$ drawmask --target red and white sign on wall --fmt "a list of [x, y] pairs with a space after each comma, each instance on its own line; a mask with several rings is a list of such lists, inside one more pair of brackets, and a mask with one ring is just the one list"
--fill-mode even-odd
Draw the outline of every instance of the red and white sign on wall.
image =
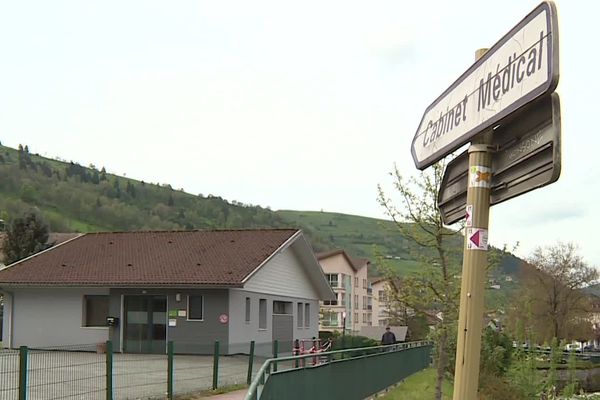
[[221, 314], [219, 317], [219, 322], [223, 324], [227, 324], [229, 319], [229, 318], [227, 314]]

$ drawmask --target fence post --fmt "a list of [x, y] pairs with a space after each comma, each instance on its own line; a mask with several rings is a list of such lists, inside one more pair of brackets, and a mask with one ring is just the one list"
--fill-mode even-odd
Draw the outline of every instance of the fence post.
[[167, 399], [172, 400], [173, 398], [173, 386], [174, 370], [173, 366], [174, 350], [174, 345], [173, 341], [168, 341], [167, 346], [168, 361], [167, 382]]
[[252, 382], [253, 363], [255, 347], [255, 341], [251, 341], [250, 344], [249, 362], [248, 367], [247, 379], [247, 383], [249, 386]]
[[213, 379], [212, 390], [216, 390], [218, 386], [218, 381], [219, 359], [219, 342], [220, 341], [216, 340], [214, 346], [213, 368]]
[[113, 400], [113, 343], [109, 339], [106, 343], [106, 400]]
[[18, 400], [26, 400], [27, 396], [27, 372], [28, 354], [28, 350], [27, 346], [21, 346], [19, 350], [19, 395]]
[[[278, 340], [274, 340], [273, 345], [273, 357], [276, 359], [278, 356]], [[273, 363], [273, 372], [277, 372], [277, 363], [275, 360]]]

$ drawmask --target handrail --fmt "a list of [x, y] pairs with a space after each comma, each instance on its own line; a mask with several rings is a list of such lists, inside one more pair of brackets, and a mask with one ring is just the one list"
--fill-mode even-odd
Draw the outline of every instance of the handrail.
[[[287, 361], [302, 360], [308, 358], [320, 357], [327, 356], [328, 360], [332, 360], [333, 355], [357, 352], [363, 352], [378, 349], [382, 350], [391, 349], [394, 351], [401, 351], [411, 348], [427, 346], [433, 343], [429, 341], [416, 341], [387, 345], [373, 346], [338, 350], [318, 353], [311, 353], [302, 355], [274, 358], [270, 358], [265, 361], [259, 370], [249, 387], [244, 400], [258, 400], [259, 390], [259, 385], [264, 386], [271, 372], [271, 367], [273, 363], [279, 363]], [[302, 363], [303, 366], [292, 369], [301, 369], [317, 367], [319, 364], [312, 366]], [[351, 355], [350, 358], [345, 358], [345, 360], [353, 359]], [[378, 351], [376, 354], [382, 353]]]

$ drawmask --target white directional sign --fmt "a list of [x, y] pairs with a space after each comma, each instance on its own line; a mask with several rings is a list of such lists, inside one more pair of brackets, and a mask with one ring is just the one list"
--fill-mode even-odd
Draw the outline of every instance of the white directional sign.
[[424, 169], [469, 141], [473, 137], [524, 105], [544, 94], [554, 91], [558, 82], [559, 73], [558, 62], [558, 32], [555, 7], [552, 2], [548, 1], [542, 3], [498, 42], [426, 109], [412, 143], [412, 155], [418, 169]]

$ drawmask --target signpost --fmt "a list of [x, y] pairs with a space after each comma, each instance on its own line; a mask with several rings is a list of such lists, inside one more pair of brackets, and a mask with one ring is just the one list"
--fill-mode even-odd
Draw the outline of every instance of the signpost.
[[[560, 101], [557, 92], [543, 97], [518, 111], [494, 131], [492, 137], [492, 168], [490, 205], [494, 205], [554, 182], [559, 178], [561, 170], [561, 134]], [[452, 224], [467, 216], [466, 203], [468, 180], [468, 153], [464, 152], [447, 165], [438, 196], [438, 205], [445, 224]]]
[[412, 143], [412, 155], [417, 168], [423, 170], [450, 153], [470, 141], [473, 137], [539, 96], [554, 91], [558, 82], [559, 71], [558, 60], [558, 36], [556, 12], [553, 3], [545, 2], [540, 5], [519, 23], [463, 74], [426, 109]]
[[477, 400], [488, 243], [489, 206], [511, 198], [556, 181], [560, 174], [560, 107], [558, 95], [550, 95], [558, 84], [558, 32], [556, 10], [552, 1], [545, 1], [537, 7], [492, 47], [476, 52], [476, 62], [426, 109], [413, 140], [411, 149], [416, 168], [423, 170], [471, 140], [468, 151], [451, 162], [446, 170], [438, 198], [438, 205], [447, 224], [466, 217], [465, 237], [454, 384], [454, 400]]

